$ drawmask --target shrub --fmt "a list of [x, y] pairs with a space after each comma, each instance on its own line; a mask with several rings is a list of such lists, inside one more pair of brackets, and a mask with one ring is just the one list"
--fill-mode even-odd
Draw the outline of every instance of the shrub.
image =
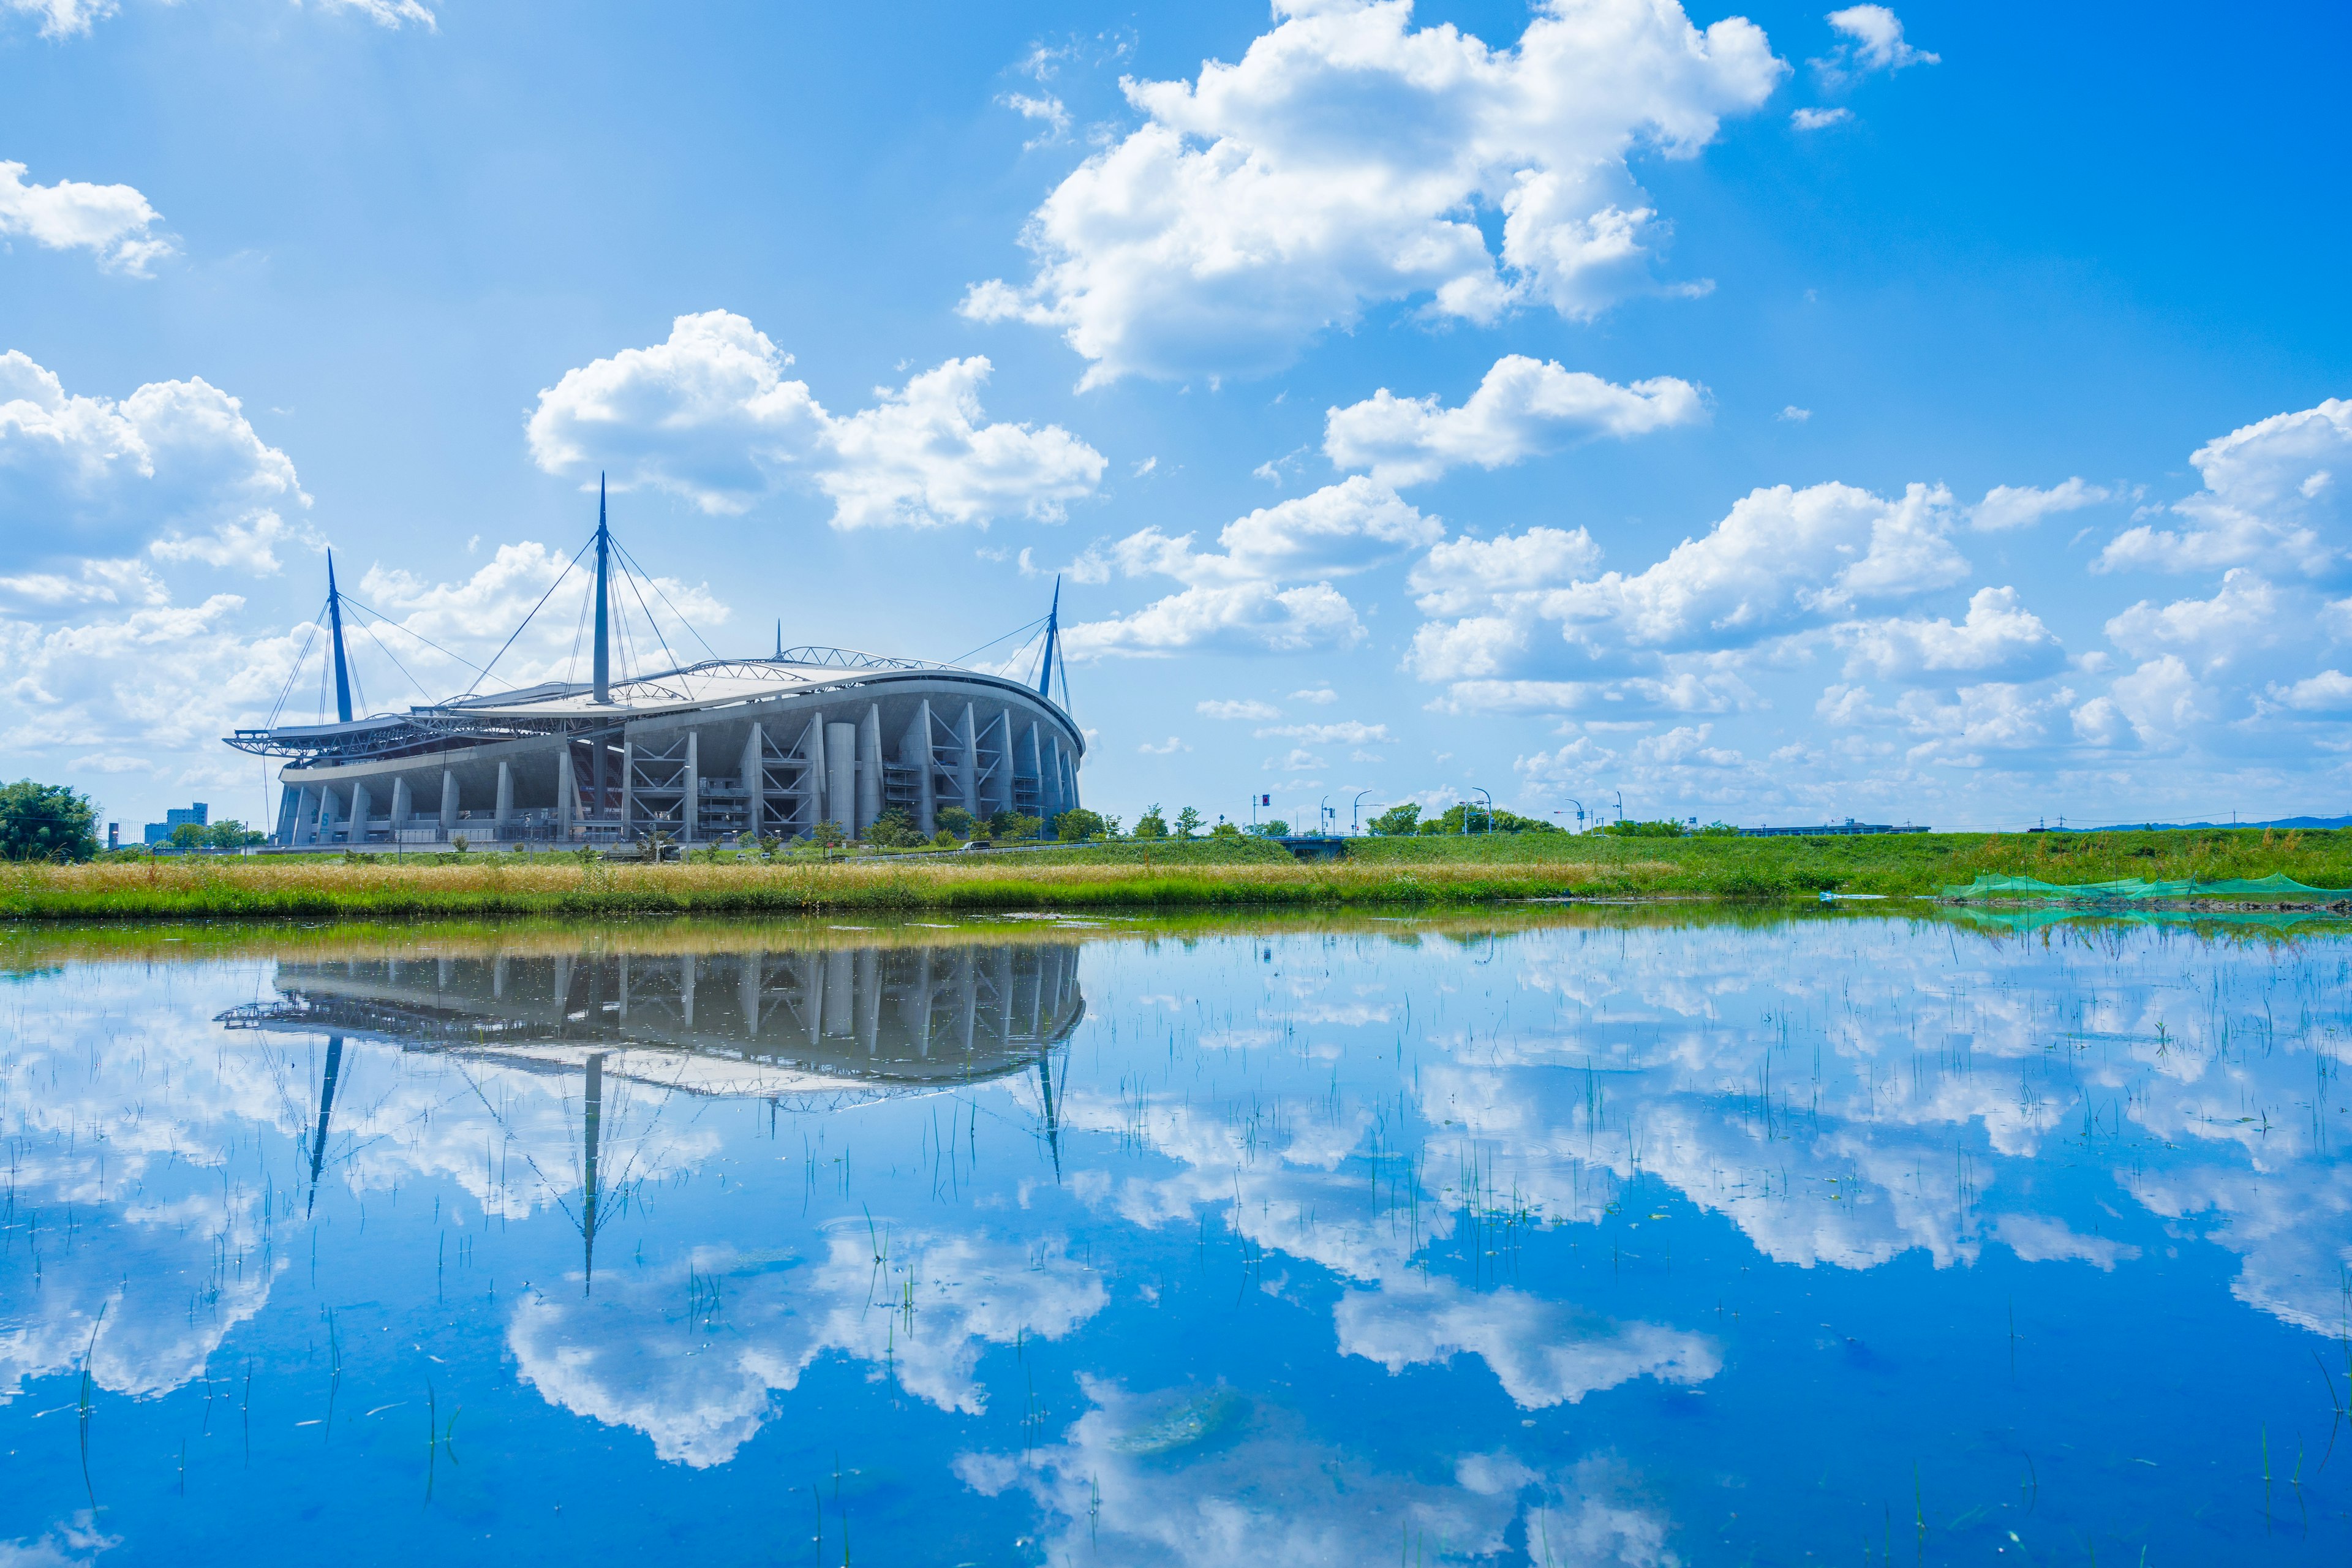
[[980, 836], [977, 822], [972, 814], [961, 806], [951, 805], [938, 809], [936, 818], [940, 828], [950, 834], [958, 840], [969, 840]]
[[1044, 826], [1043, 819], [1006, 808], [992, 814], [987, 825], [987, 835], [992, 838], [1019, 839], [1036, 837]]
[[892, 807], [883, 812], [867, 828], [865, 837], [866, 843], [880, 847], [898, 847], [916, 844], [921, 841], [912, 818], [903, 808]]
[[1112, 832], [1112, 826], [1101, 815], [1081, 806], [1064, 811], [1054, 821], [1055, 837], [1066, 843], [1082, 842]]
[[1602, 830], [1605, 834], [1625, 837], [1675, 838], [1684, 837], [1686, 831], [1681, 823], [1670, 820], [1652, 821], [1621, 821], [1608, 825]]
[[451, 835], [450, 843], [453, 852], [459, 855], [467, 853], [469, 847], [469, 841], [467, 835], [460, 833]]
[[1139, 840], [1160, 840], [1169, 837], [1169, 827], [1161, 814], [1161, 807], [1156, 802], [1136, 821], [1133, 836]]
[[1235, 824], [1221, 821], [1211, 829], [1209, 836], [1213, 838], [1240, 838], [1244, 836], [1240, 827]]
[[98, 852], [95, 807], [86, 797], [66, 786], [43, 784], [26, 779], [0, 787], [0, 856], [10, 860], [89, 860]]
[[935, 834], [930, 841], [934, 847], [950, 849], [957, 847], [960, 841], [955, 834], [942, 827]]

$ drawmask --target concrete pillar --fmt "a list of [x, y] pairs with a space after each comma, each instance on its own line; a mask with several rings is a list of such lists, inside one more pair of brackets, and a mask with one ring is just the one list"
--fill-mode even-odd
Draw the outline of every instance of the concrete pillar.
[[687, 748], [684, 778], [685, 794], [681, 812], [680, 843], [693, 843], [700, 837], [700, 775], [698, 752], [698, 730], [687, 732]]
[[824, 725], [822, 712], [812, 716], [802, 741], [801, 752], [807, 764], [803, 771], [802, 791], [806, 806], [805, 818], [809, 826], [827, 818], [824, 797], [827, 777], [824, 743]]
[[930, 707], [927, 699], [919, 700], [910, 724], [900, 742], [900, 763], [918, 769], [917, 826], [926, 838], [938, 832], [936, 818], [936, 781], [932, 766]]
[[973, 707], [968, 702], [962, 710], [956, 725], [958, 746], [957, 775], [961, 805], [977, 818], [981, 814], [978, 788], [979, 767]]
[[1033, 721], [1025, 727], [1021, 745], [1021, 760], [1025, 765], [1025, 774], [1034, 784], [1034, 796], [1040, 815], [1045, 811], [1045, 791], [1040, 761], [1038, 724]]
[[857, 751], [857, 832], [862, 835], [878, 820], [884, 803], [884, 779], [879, 705], [870, 703], [859, 725]]
[[883, 989], [880, 950], [869, 948], [859, 950], [856, 954], [857, 1013], [857, 1035], [869, 1059], [878, 1055], [878, 1037]]
[[1065, 809], [1075, 809], [1080, 805], [1076, 776], [1076, 760], [1073, 753], [1063, 752], [1057, 747], [1062, 775], [1062, 795], [1066, 803]]
[[556, 795], [556, 810], [559, 836], [568, 840], [572, 835], [579, 816], [579, 802], [576, 773], [571, 744], [567, 741], [559, 752]]
[[298, 846], [316, 842], [318, 817], [322, 794], [316, 786], [303, 785], [299, 789], [289, 843]]
[[1059, 737], [1049, 729], [1041, 738], [1040, 809], [1050, 831], [1055, 819], [1065, 807], [1061, 796]]
[[761, 986], [762, 954], [757, 951], [738, 955], [739, 1007], [743, 1016], [747, 1040], [756, 1040], [759, 1032]]
[[446, 769], [442, 773], [439, 825], [445, 833], [454, 827], [457, 820], [458, 805], [458, 787], [453, 773]]
[[395, 839], [412, 814], [412, 805], [410, 786], [404, 776], [396, 776], [394, 784], [390, 812], [391, 825]]
[[634, 741], [625, 730], [622, 750], [621, 767], [622, 771], [620, 819], [622, 837], [626, 840], [635, 831], [633, 791], [634, 785]]
[[1014, 754], [1012, 716], [1008, 710], [1000, 713], [990, 724], [988, 732], [992, 737], [998, 756], [998, 767], [984, 804], [992, 810], [1013, 810], [1015, 804], [1013, 785]]
[[759, 837], [764, 830], [765, 778], [763, 726], [756, 721], [750, 725], [741, 763], [741, 781], [746, 793], [746, 816], [744, 832], [753, 838]]
[[856, 954], [852, 950], [838, 949], [826, 952], [824, 961], [825, 974], [823, 1016], [823, 1033], [835, 1038], [854, 1037], [856, 1020]]
[[836, 822], [845, 834], [856, 835], [856, 754], [857, 726], [849, 723], [829, 722], [824, 727], [827, 765], [824, 817]]
[[695, 994], [698, 972], [698, 958], [690, 952], [681, 958], [680, 991], [682, 1020], [685, 1027], [690, 1031], [694, 1026]]
[[351, 845], [361, 845], [366, 842], [372, 803], [369, 788], [363, 781], [353, 783], [351, 817], [345, 830], [345, 843]]
[[494, 830], [496, 837], [503, 839], [509, 837], [513, 811], [513, 784], [510, 761], [501, 760], [498, 764], [495, 802]]

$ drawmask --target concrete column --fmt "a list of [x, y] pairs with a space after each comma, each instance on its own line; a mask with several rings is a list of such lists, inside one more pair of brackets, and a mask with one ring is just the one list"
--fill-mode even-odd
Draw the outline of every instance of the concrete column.
[[1036, 785], [1034, 795], [1038, 810], [1041, 814], [1045, 811], [1045, 791], [1040, 759], [1038, 725], [1034, 721], [1025, 727], [1021, 745], [1022, 760], [1026, 763], [1026, 776]]
[[346, 826], [345, 842], [350, 845], [361, 845], [366, 842], [372, 804], [368, 785], [362, 781], [353, 783], [351, 818]]
[[684, 777], [685, 794], [681, 813], [680, 843], [691, 844], [699, 838], [700, 776], [698, 752], [698, 731], [689, 731], [687, 735], [687, 751]]
[[936, 781], [932, 767], [930, 736], [931, 718], [929, 700], [919, 700], [912, 721], [899, 743], [900, 763], [919, 769], [917, 826], [926, 838], [936, 833]]
[[633, 809], [634, 767], [634, 739], [625, 731], [622, 751], [621, 810], [621, 833], [624, 839], [631, 836], [635, 828]]
[[754, 839], [763, 833], [765, 782], [763, 726], [755, 721], [750, 725], [741, 764], [741, 778], [747, 799], [745, 832]]
[[289, 843], [299, 846], [316, 842], [319, 813], [323, 793], [315, 786], [302, 785], [299, 789]]
[[822, 713], [813, 715], [803, 735], [801, 749], [807, 764], [803, 773], [803, 795], [808, 808], [805, 815], [810, 826], [828, 816], [824, 800], [827, 774], [824, 742], [824, 724]]
[[575, 767], [570, 742], [566, 741], [559, 752], [556, 794], [556, 813], [559, 836], [569, 840], [578, 819], [580, 807]]
[[698, 972], [698, 958], [690, 952], [681, 958], [680, 991], [682, 1020], [685, 1027], [690, 1031], [694, 1026], [695, 994]]
[[763, 955], [757, 951], [738, 955], [739, 1007], [743, 1016], [747, 1039], [755, 1040], [759, 1033]]
[[994, 737], [999, 760], [998, 768], [985, 803], [992, 811], [996, 809], [1012, 810], [1014, 805], [1013, 776], [1015, 762], [1011, 712], [1007, 710], [999, 714], [990, 724], [988, 732]]
[[966, 703], [955, 725], [959, 746], [957, 773], [961, 805], [977, 817], [982, 814], [977, 789], [979, 767], [973, 707]]
[[857, 951], [856, 957], [857, 1014], [856, 1027], [858, 1038], [869, 1058], [878, 1055], [878, 1037], [883, 990], [880, 951], [869, 948]]
[[845, 833], [854, 835], [857, 830], [855, 819], [857, 795], [856, 761], [857, 725], [829, 721], [824, 727], [825, 753], [827, 762], [824, 816], [838, 824]]
[[458, 805], [458, 787], [453, 773], [446, 769], [442, 773], [439, 824], [445, 833], [453, 827], [457, 820]]
[[1064, 809], [1075, 809], [1080, 805], [1076, 776], [1076, 761], [1074, 754], [1061, 750], [1057, 747], [1062, 775], [1062, 794], [1067, 804]]
[[1049, 729], [1041, 738], [1040, 809], [1050, 831], [1055, 816], [1065, 808], [1061, 796], [1059, 737]]
[[879, 706], [870, 703], [859, 725], [857, 753], [858, 771], [857, 790], [858, 833], [862, 834], [873, 826], [882, 813], [884, 798], [884, 778]]
[[412, 805], [410, 786], [404, 776], [396, 776], [394, 784], [390, 811], [392, 829], [396, 842], [398, 834], [411, 815]]
[[850, 950], [836, 949], [824, 954], [825, 975], [823, 1016], [824, 1035], [836, 1038], [854, 1038], [856, 1021], [856, 953]]
[[494, 831], [497, 837], [504, 840], [509, 835], [513, 811], [513, 784], [510, 761], [501, 760], [498, 764], [495, 802]]

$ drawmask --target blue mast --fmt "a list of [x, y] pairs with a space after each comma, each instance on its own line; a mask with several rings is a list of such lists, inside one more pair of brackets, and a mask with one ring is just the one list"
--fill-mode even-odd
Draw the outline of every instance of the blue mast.
[[328, 553], [328, 568], [330, 582], [329, 606], [334, 662], [338, 721], [347, 724], [352, 721], [352, 710], [339, 593], [336, 584], [331, 550]]
[[1058, 601], [1060, 578], [1057, 574], [1047, 625], [1044, 655], [1041, 663], [1037, 691], [1050, 701], [1050, 689], [1058, 637]]
[[608, 631], [608, 606], [609, 536], [606, 512], [604, 477], [600, 472], [599, 524], [596, 536], [595, 606], [593, 679], [594, 701], [601, 704], [611, 702]]

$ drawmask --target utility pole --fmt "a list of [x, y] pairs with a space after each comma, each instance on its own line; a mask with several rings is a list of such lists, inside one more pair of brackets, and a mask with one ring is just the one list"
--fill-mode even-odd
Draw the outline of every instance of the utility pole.
[[1373, 792], [1366, 790], [1359, 793], [1351, 805], [1351, 837], [1360, 836], [1360, 803], [1364, 796]]

